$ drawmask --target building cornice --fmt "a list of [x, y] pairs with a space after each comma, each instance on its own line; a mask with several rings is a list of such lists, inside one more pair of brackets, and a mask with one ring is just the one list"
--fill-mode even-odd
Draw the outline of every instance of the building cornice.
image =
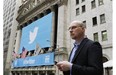
[[105, 44], [107, 45], [102, 45], [103, 50], [104, 49], [113, 48], [112, 44]]
[[36, 16], [37, 16], [42, 13], [45, 13], [47, 9], [51, 9], [52, 10], [54, 5], [58, 4], [56, 5], [61, 6], [62, 4], [66, 4], [67, 2], [67, 0], [30, 0], [28, 1], [24, 4], [21, 5], [18, 12], [19, 14], [17, 18], [17, 22], [18, 21], [20, 26], [29, 21], [30, 20], [31, 20]]
[[19, 68], [11, 68], [12, 73], [14, 70], [15, 72], [18, 71], [49, 71], [47, 70], [55, 71], [56, 69], [54, 65], [50, 65], [52, 66], [43, 66], [33, 67], [25, 68], [27, 67]]

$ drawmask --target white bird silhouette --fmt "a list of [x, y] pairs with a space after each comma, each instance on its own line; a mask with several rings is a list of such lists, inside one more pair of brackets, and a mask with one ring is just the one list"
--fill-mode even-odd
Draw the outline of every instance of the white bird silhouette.
[[29, 39], [29, 44], [33, 43], [33, 42], [35, 39], [37, 35], [38, 29], [38, 27], [35, 27], [32, 33], [30, 30]]

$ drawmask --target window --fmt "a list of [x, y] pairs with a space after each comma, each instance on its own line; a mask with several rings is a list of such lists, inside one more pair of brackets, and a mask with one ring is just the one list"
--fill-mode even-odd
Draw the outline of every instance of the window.
[[8, 15], [7, 20], [9, 20], [9, 16]]
[[85, 23], [85, 29], [86, 27], [86, 21], [83, 21], [84, 25]]
[[98, 41], [98, 33], [94, 33], [93, 35], [94, 41]]
[[11, 28], [8, 32], [8, 36], [10, 36], [11, 32]]
[[[10, 41], [6, 41], [6, 45], [8, 46], [9, 42]], [[7, 39], [8, 39], [8, 38], [7, 37]]]
[[15, 8], [16, 7], [12, 8], [12, 11], [16, 10], [15, 9]]
[[5, 27], [5, 24], [2, 26]]
[[76, 10], [76, 15], [79, 15], [80, 14], [79, 9], [78, 7]]
[[93, 0], [91, 3], [91, 9], [95, 8], [96, 7], [95, 0]]
[[40, 0], [37, 0], [37, 3], [40, 3]]
[[97, 17], [94, 17], [92, 18], [93, 26], [97, 25]]
[[13, 5], [14, 7], [16, 5], [16, 1]]
[[82, 13], [84, 13], [86, 11], [85, 6], [84, 4], [82, 7]]
[[99, 6], [104, 4], [103, 1], [104, 0], [98, 0], [98, 2]]
[[5, 36], [3, 40], [4, 42], [5, 40]]
[[13, 25], [11, 24], [8, 26], [11, 27]]
[[83, 3], [85, 0], [82, 0]]
[[76, 0], [76, 5], [79, 4], [79, 0]]
[[103, 63], [108, 61], [108, 59], [107, 58], [103, 56], [102, 59], [103, 59]]
[[15, 36], [16, 38], [17, 36], [17, 32]]
[[10, 20], [10, 23], [13, 19], [12, 17]]
[[10, 36], [9, 37], [7, 34], [6, 39], [9, 39]]
[[4, 32], [4, 37], [6, 34], [6, 32]]
[[105, 14], [101, 14], [103, 15], [100, 15], [100, 24], [102, 24], [106, 22], [105, 19]]
[[102, 41], [106, 41], [107, 39], [107, 31], [105, 30], [103, 31], [102, 31], [101, 35], [102, 33]]
[[16, 43], [16, 39], [14, 42], [14, 46]]
[[11, 18], [14, 14], [13, 12], [11, 15]]

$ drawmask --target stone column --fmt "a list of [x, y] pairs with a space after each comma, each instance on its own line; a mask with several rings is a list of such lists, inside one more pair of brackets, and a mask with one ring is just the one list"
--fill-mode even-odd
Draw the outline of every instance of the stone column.
[[67, 7], [64, 3], [64, 5], [60, 5], [58, 9], [58, 28], [57, 33], [58, 31], [57, 36], [57, 42], [60, 48], [61, 47], [66, 47], [66, 39], [67, 25]]
[[21, 75], [21, 72], [19, 72], [19, 75]]
[[45, 75], [48, 75], [47, 72], [48, 71], [45, 71]]
[[36, 75], [40, 75], [39, 72], [39, 71], [37, 72], [38, 74]]
[[11, 30], [8, 31], [11, 31], [9, 39], [9, 44], [8, 48], [7, 52], [8, 50], [7, 55], [5, 67], [5, 74], [8, 75], [10, 74], [10, 70], [12, 62], [12, 55], [14, 48], [15, 37], [17, 29], [17, 25], [19, 24], [15, 21], [14, 20]]
[[24, 75], [27, 75], [26, 71], [25, 73], [24, 71]]
[[55, 9], [54, 11], [54, 6], [50, 6], [52, 7], [50, 8], [52, 13], [53, 13], [52, 20], [52, 31], [51, 35], [51, 39], [50, 43], [51, 41], [51, 46], [54, 46], [54, 36], [55, 28], [54, 30], [55, 26], [55, 11], [54, 13]]
[[16, 71], [14, 74], [15, 75], [17, 75]]
[[16, 43], [15, 48], [16, 52], [18, 53], [19, 48], [20, 46], [21, 36], [22, 30], [18, 30], [17, 33]]
[[33, 75], [31, 71], [30, 74], [31, 75]]
[[11, 71], [10, 70], [10, 74], [8, 75], [13, 75]]

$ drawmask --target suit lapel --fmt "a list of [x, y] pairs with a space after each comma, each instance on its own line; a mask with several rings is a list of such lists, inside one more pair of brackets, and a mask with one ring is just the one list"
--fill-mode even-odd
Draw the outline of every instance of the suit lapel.
[[78, 48], [78, 50], [76, 50], [74, 57], [72, 61], [73, 63], [74, 61], [79, 54], [81, 50], [87, 42], [89, 40], [86, 38], [84, 38], [80, 44]]

